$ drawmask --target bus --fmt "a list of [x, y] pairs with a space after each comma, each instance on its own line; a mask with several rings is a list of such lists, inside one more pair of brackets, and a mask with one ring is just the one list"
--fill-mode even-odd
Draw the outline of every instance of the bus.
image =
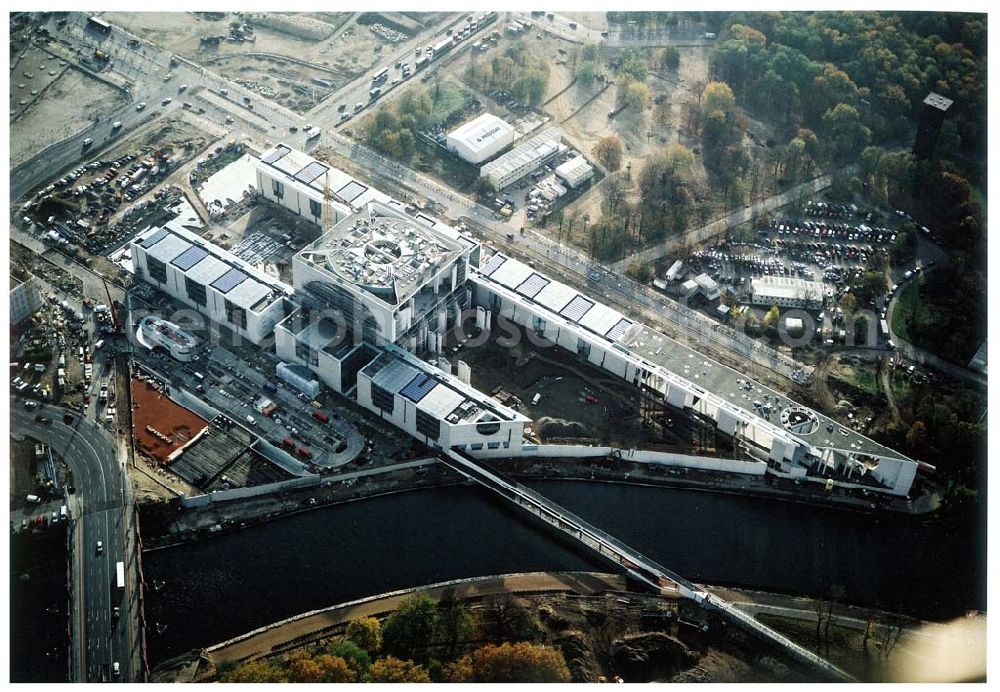
[[880, 322], [880, 326], [881, 332], [883, 337], [888, 337], [889, 333], [889, 330], [887, 322], [884, 318]]
[[121, 592], [125, 589], [125, 567], [123, 561], [118, 561], [116, 565], [117, 583], [117, 589]]
[[87, 26], [89, 28], [105, 35], [110, 34], [112, 28], [111, 24], [97, 17], [93, 16], [88, 19]]
[[389, 72], [389, 68], [384, 68], [372, 78], [372, 83], [378, 83], [384, 81], [388, 78]]

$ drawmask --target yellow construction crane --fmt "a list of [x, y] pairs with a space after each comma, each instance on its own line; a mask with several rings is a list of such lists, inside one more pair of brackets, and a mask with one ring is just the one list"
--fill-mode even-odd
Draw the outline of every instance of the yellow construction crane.
[[323, 200], [322, 221], [322, 227], [324, 233], [328, 232], [334, 225], [335, 214], [333, 206], [333, 202], [335, 199], [351, 209], [351, 211], [356, 213], [358, 209], [345, 199], [332, 190], [329, 184], [329, 172], [324, 174]]

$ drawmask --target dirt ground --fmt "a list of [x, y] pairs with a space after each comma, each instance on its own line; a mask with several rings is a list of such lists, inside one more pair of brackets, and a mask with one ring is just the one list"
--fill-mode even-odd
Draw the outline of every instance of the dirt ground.
[[[331, 83], [338, 88], [372, 66], [386, 42], [366, 27], [357, 26], [351, 13], [312, 13], [298, 14], [318, 36], [326, 32], [325, 38], [304, 38], [294, 34], [295, 29], [280, 30], [281, 18], [269, 26], [247, 14], [228, 13], [123, 12], [104, 14], [108, 20], [173, 52], [198, 62], [227, 78], [255, 83], [263, 95], [299, 112], [307, 111], [331, 91], [311, 80], [318, 78]], [[216, 47], [209, 47], [199, 41], [203, 36], [228, 35], [230, 23], [247, 20], [253, 23], [255, 40], [240, 42], [221, 41]], [[282, 55], [311, 64], [307, 65], [282, 59]]]
[[[612, 120], [607, 115], [616, 107], [617, 85], [608, 86], [594, 101], [586, 102], [606, 86], [599, 81], [587, 88], [576, 85], [566, 88], [573, 79], [573, 56], [581, 47], [543, 33], [541, 40], [535, 31], [512, 39], [505, 33], [498, 45], [484, 53], [468, 52], [442, 71], [460, 81], [470, 60], [486, 62], [516, 42], [526, 43], [532, 52], [544, 54], [549, 60], [550, 74], [543, 112], [552, 118], [551, 124], [562, 128], [565, 140], [589, 157], [597, 140], [609, 134], [616, 134], [624, 147], [624, 165], [631, 161], [633, 173], [638, 173], [647, 159], [668, 144], [679, 141], [692, 148], [697, 144], [678, 133], [684, 117], [686, 103], [699, 97], [701, 86], [708, 81], [708, 47], [680, 47], [681, 61], [677, 75], [660, 74], [656, 61], [661, 48], [637, 48], [650, 64], [650, 73], [646, 82], [650, 89], [650, 104], [641, 114], [625, 109]], [[600, 217], [602, 197], [599, 193], [586, 195], [568, 207], [596, 218]], [[661, 125], [654, 120], [654, 99], [663, 95], [670, 107], [669, 123]], [[614, 80], [614, 70], [606, 63], [621, 50], [602, 50], [603, 64], [600, 71]], [[582, 12], [574, 15], [596, 29], [605, 17]], [[707, 180], [705, 170], [696, 165], [695, 176], [696, 185], [704, 185]]]
[[[46, 146], [70, 136], [90, 124], [94, 115], [124, 104], [127, 100], [121, 92], [94, 79], [76, 69], [64, 68], [39, 48], [32, 48], [11, 74], [11, 115], [18, 113], [14, 109], [20, 100], [31, 99], [30, 90], [40, 90], [37, 98], [25, 107], [23, 114], [12, 121], [10, 132], [10, 166], [15, 168]], [[43, 80], [47, 80], [52, 84], [42, 91]], [[48, 70], [43, 74], [39, 68], [44, 62]], [[36, 76], [30, 79], [23, 77], [24, 71]], [[49, 77], [49, 71], [57, 71], [57, 77]], [[25, 89], [17, 89], [20, 83], [26, 84]]]
[[[520, 412], [534, 420], [533, 433], [543, 440], [558, 441], [574, 440], [631, 447], [647, 439], [638, 417], [639, 397], [629, 385], [579, 361], [557, 348], [538, 348], [524, 341], [514, 348], [505, 348], [492, 341], [485, 345], [461, 349], [455, 357], [468, 363], [471, 368], [472, 385], [481, 391], [493, 393], [499, 388], [516, 397], [521, 403]], [[541, 395], [537, 404], [531, 404], [536, 393]], [[494, 337], [501, 335], [500, 329], [494, 331]], [[526, 358], [530, 351], [535, 351], [536, 355]]]
[[[183, 446], [208, 425], [207, 421], [174, 402], [145, 382], [133, 379], [132, 384], [133, 418], [134, 434], [137, 449], [162, 463], [166, 460], [170, 453]], [[151, 427], [166, 437], [165, 441], [146, 428]]]
[[34, 493], [36, 489], [35, 476], [35, 443], [29, 439], [18, 441], [10, 438], [10, 476], [9, 499], [11, 508], [25, 505], [25, 498], [27, 494]]

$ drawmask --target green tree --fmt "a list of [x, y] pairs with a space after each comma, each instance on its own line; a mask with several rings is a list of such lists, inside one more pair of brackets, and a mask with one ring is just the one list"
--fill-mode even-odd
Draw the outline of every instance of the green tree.
[[373, 663], [366, 676], [367, 681], [375, 683], [429, 683], [431, 679], [427, 671], [420, 665], [410, 660], [402, 660], [390, 655]]
[[649, 87], [644, 83], [632, 80], [627, 80], [624, 84], [622, 90], [622, 100], [628, 108], [641, 112], [647, 105], [650, 95]]
[[321, 673], [321, 678], [320, 682], [331, 683], [344, 683], [357, 682], [359, 678], [358, 670], [351, 666], [350, 663], [341, 657], [328, 654], [321, 654], [314, 659], [315, 664], [318, 666]]
[[343, 659], [354, 673], [356, 678], [360, 678], [367, 670], [371, 664], [371, 657], [367, 651], [352, 640], [348, 639], [347, 640], [339, 641], [332, 643], [327, 649], [327, 653], [332, 656]]
[[927, 437], [927, 426], [923, 421], [917, 420], [911, 426], [906, 435], [906, 441], [911, 450], [921, 450], [925, 445]]
[[671, 72], [675, 72], [679, 69], [680, 61], [680, 50], [675, 46], [669, 46], [664, 48], [660, 55], [660, 62], [662, 69]]
[[438, 617], [435, 625], [436, 635], [436, 640], [443, 649], [443, 653], [446, 658], [453, 658], [464, 650], [468, 642], [473, 639], [475, 627], [470, 610], [449, 591], [438, 603]]
[[772, 305], [771, 307], [765, 315], [763, 319], [763, 325], [765, 330], [770, 331], [776, 330], [777, 323], [780, 318], [780, 310], [776, 305]]
[[380, 623], [376, 618], [370, 617], [362, 617], [348, 623], [346, 630], [346, 635], [348, 639], [359, 646], [370, 654], [374, 654], [378, 653], [382, 645], [382, 627]]
[[727, 83], [718, 81], [708, 83], [703, 91], [701, 102], [703, 108], [706, 113], [710, 113], [714, 111], [719, 111], [727, 116], [731, 116], [735, 111], [735, 99], [732, 89]]
[[592, 61], [587, 60], [580, 63], [577, 68], [575, 74], [578, 84], [585, 89], [589, 89], [594, 83], [598, 73], [598, 66]]
[[427, 659], [428, 645], [432, 642], [438, 618], [438, 612], [434, 600], [425, 594], [415, 594], [404, 600], [400, 606], [385, 622], [383, 629], [383, 651], [401, 658], [410, 658], [420, 661]]
[[489, 644], [478, 649], [448, 669], [450, 682], [521, 683], [544, 683], [569, 682], [571, 677], [563, 655], [557, 649], [525, 642], [496, 644]]
[[643, 284], [649, 283], [653, 277], [653, 269], [651, 264], [647, 261], [637, 260], [630, 262], [626, 271], [627, 275], [636, 281]]

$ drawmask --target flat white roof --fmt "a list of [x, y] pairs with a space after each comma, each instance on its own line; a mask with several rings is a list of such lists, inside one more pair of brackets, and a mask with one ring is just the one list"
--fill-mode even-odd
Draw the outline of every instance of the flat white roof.
[[514, 129], [502, 119], [489, 113], [485, 113], [457, 128], [448, 134], [448, 139], [459, 141], [472, 150], [477, 152], [488, 148], [499, 140], [513, 137]]
[[566, 161], [555, 169], [555, 173], [561, 177], [572, 180], [593, 172], [593, 168], [589, 162], [582, 156], [579, 155]]
[[481, 167], [479, 174], [483, 177], [494, 175], [501, 178], [527, 164], [545, 157], [558, 147], [561, 137], [561, 131], [557, 128], [551, 128], [520, 144], [511, 151]]
[[327, 163], [318, 160], [306, 153], [283, 144], [279, 144], [263, 153], [257, 163], [257, 167], [273, 175], [278, 174], [285, 181], [308, 193], [314, 199], [322, 201], [324, 186], [327, 181], [331, 190], [353, 207], [359, 208], [372, 201], [387, 203], [392, 199], [387, 195]]
[[752, 278], [752, 291], [754, 295], [772, 296], [778, 298], [819, 300], [823, 298], [826, 286], [821, 282], [811, 281], [794, 277], [773, 277], [766, 276]]

